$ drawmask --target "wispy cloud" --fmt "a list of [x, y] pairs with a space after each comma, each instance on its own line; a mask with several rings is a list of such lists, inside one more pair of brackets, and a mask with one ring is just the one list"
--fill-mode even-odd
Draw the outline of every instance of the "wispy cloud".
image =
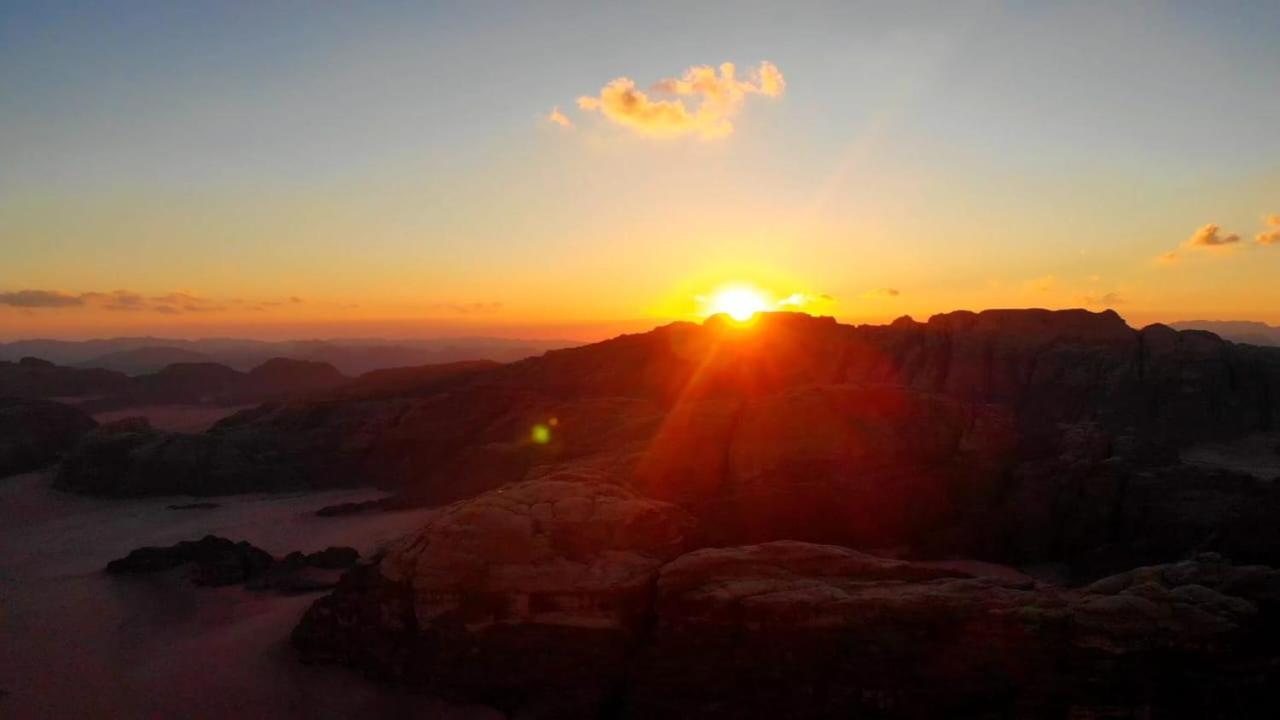
[[1255, 237], [1255, 242], [1260, 245], [1269, 246], [1280, 246], [1280, 214], [1272, 214], [1264, 218], [1265, 229]]
[[157, 311], [162, 307], [182, 312], [212, 312], [226, 310], [225, 306], [215, 301], [186, 292], [175, 292], [153, 297], [151, 301], [156, 304]]
[[1237, 234], [1222, 234], [1220, 226], [1213, 223], [1209, 223], [1196, 230], [1186, 242], [1187, 247], [1204, 247], [1208, 248], [1225, 246], [1238, 243], [1240, 239]]
[[898, 289], [885, 287], [886, 288], [878, 288], [862, 293], [861, 297], [865, 299], [874, 300], [881, 299], [879, 300], [895, 298], [902, 294]]
[[0, 292], [0, 304], [14, 307], [30, 309], [39, 308], [61, 308], [83, 306], [85, 302], [83, 296], [48, 290], [20, 290], [11, 292]]
[[1087, 306], [1111, 307], [1125, 303], [1125, 299], [1117, 292], [1109, 292], [1096, 296], [1085, 295], [1080, 300]]
[[107, 310], [118, 311], [130, 311], [145, 310], [148, 305], [147, 299], [142, 294], [126, 290], [118, 290], [107, 293], [89, 292], [80, 295], [86, 302]]
[[573, 121], [556, 106], [545, 116], [545, 120], [560, 127], [568, 129], [573, 128]]
[[469, 302], [465, 303], [447, 302], [429, 304], [426, 308], [426, 312], [462, 315], [487, 314], [500, 311], [504, 304], [500, 302]]
[[[187, 313], [209, 313], [249, 307], [260, 309], [284, 305], [285, 302], [254, 302], [238, 299], [222, 302], [186, 291], [179, 291], [150, 296], [132, 290], [92, 291], [74, 293], [56, 290], [25, 289], [0, 293], [0, 306], [7, 306], [29, 310], [55, 310], [76, 308], [117, 312], [139, 312], [146, 311], [172, 315]], [[297, 304], [303, 302], [300, 298], [290, 297], [287, 304]]]
[[775, 302], [775, 306], [782, 310], [803, 310], [807, 308], [816, 308], [834, 303], [835, 299], [830, 295], [823, 293], [813, 294], [797, 292]]
[[735, 64], [723, 63], [719, 67], [697, 66], [688, 69], [681, 77], [664, 79], [653, 86], [650, 94], [638, 89], [632, 79], [625, 77], [616, 78], [604, 86], [598, 95], [579, 97], [577, 104], [583, 111], [597, 111], [612, 122], [640, 134], [657, 137], [675, 137], [695, 135], [706, 140], [726, 136], [734, 131], [733, 119], [740, 111], [748, 95], [759, 95], [776, 99], [784, 93], [786, 85], [783, 75], [773, 63], [764, 62], [744, 80], [738, 79]]

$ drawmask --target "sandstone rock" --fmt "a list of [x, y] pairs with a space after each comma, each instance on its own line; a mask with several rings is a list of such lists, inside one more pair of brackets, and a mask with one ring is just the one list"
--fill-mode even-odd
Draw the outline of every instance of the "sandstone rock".
[[81, 410], [67, 405], [44, 400], [13, 398], [0, 398], [0, 477], [40, 468], [56, 461], [84, 435], [96, 426], [96, 422]]
[[459, 693], [510, 709], [559, 717], [596, 712], [619, 679], [630, 647], [638, 637], [651, 606], [653, 584], [662, 563], [682, 550], [692, 519], [673, 505], [639, 498], [622, 487], [563, 476], [517, 484], [448, 507], [419, 532], [392, 546], [376, 565], [358, 568], [346, 576], [335, 593], [315, 603], [293, 634], [293, 641], [306, 659], [344, 662], [445, 693]]
[[108, 563], [106, 571], [113, 574], [133, 574], [165, 571], [188, 564], [194, 565], [191, 578], [195, 584], [217, 586], [241, 583], [265, 573], [273, 563], [272, 555], [246, 542], [236, 542], [220, 537], [209, 535], [198, 541], [184, 541], [168, 547], [144, 547], [133, 550], [127, 556]]
[[[699, 550], [667, 564], [659, 577], [658, 624], [621, 704], [627, 717], [1110, 717], [1113, 711], [1125, 717], [1268, 717], [1278, 706], [1269, 685], [1275, 678], [1274, 618], [1258, 609], [1274, 599], [1280, 570], [1233, 566], [1212, 555], [1176, 565], [1140, 569], [1077, 591], [987, 577], [964, 577], [961, 573], [873, 557], [841, 548], [780, 541], [760, 546]], [[1258, 631], [1272, 633], [1266, 642], [1249, 638]]]

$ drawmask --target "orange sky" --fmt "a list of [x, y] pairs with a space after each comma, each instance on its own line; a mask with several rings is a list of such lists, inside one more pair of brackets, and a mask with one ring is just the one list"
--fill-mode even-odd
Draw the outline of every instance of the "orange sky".
[[301, 17], [270, 7], [164, 7], [147, 13], [88, 8], [59, 14], [36, 5], [10, 13], [0, 47], [0, 290], [0, 339], [135, 334], [261, 337], [491, 335], [592, 339], [702, 314], [706, 298], [725, 285], [750, 284], [775, 303], [860, 323], [986, 307], [1112, 307], [1135, 324], [1192, 319], [1280, 320], [1280, 98], [1273, 90], [1280, 51], [1264, 27], [1277, 27], [1280, 11], [1230, 17], [1186, 7], [937, 7], [929, 13], [850, 2], [781, 15], [767, 8], [708, 4], [668, 11], [633, 7], [566, 13], [527, 8], [317, 8]]

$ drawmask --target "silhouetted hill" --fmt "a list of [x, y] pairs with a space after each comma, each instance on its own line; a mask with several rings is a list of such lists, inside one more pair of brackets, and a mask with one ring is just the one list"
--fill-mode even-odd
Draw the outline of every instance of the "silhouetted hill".
[[1251, 344], [1263, 346], [1280, 346], [1280, 327], [1274, 326], [1259, 322], [1245, 321], [1208, 321], [1198, 320], [1171, 323], [1171, 327], [1181, 330], [1201, 330], [1215, 333], [1223, 338], [1234, 342]]
[[573, 340], [532, 340], [474, 337], [418, 339], [389, 339], [371, 338], [331, 340], [267, 341], [230, 338], [211, 338], [192, 340], [140, 337], [81, 341], [23, 340], [0, 344], [0, 360], [14, 360], [26, 356], [43, 358], [60, 365], [104, 368], [136, 375], [156, 372], [175, 362], [216, 362], [245, 372], [274, 357], [330, 363], [345, 375], [354, 376], [377, 369], [478, 360], [509, 362], [540, 354], [546, 350], [577, 345]]
[[76, 363], [76, 367], [89, 368], [101, 368], [125, 373], [131, 375], [138, 375], [157, 372], [174, 363], [190, 363], [213, 362], [212, 358], [207, 354], [182, 348], [165, 346], [147, 346], [139, 348], [109, 353]]
[[25, 357], [16, 362], [0, 361], [0, 396], [39, 398], [64, 398], [107, 395], [120, 392], [131, 384], [131, 379], [122, 373], [99, 369], [81, 369], [58, 366], [45, 360], [32, 357]]
[[[163, 435], [140, 439], [128, 469], [98, 492], [214, 494], [234, 490], [377, 483], [427, 503], [447, 502], [561, 468], [601, 475], [651, 497], [677, 502], [700, 518], [702, 535], [722, 543], [786, 538], [871, 545], [938, 543], [984, 549], [996, 556], [1038, 555], [1045, 546], [1063, 551], [1073, 541], [1053, 535], [1074, 522], [1072, 506], [1036, 474], [1060, 457], [1082, 456], [1079, 482], [1095, 482], [1091, 473], [1168, 466], [1187, 443], [1274, 429], [1280, 401], [1280, 351], [1226, 343], [1212, 334], [1155, 326], [1133, 331], [1113, 312], [1023, 310], [949, 313], [919, 323], [906, 318], [885, 326], [851, 326], [805, 315], [768, 314], [746, 329], [714, 318], [702, 324], [680, 323], [488, 369], [472, 368], [440, 385], [417, 388], [372, 376], [354, 386], [386, 384], [384, 391], [353, 391], [346, 400], [301, 401], [263, 407], [227, 418], [203, 435], [172, 441]], [[1127, 494], [1100, 501], [1112, 505], [1135, 496], [1147, 476], [1129, 478]], [[1280, 508], [1280, 499], [1252, 497], [1252, 508]], [[1009, 515], [1002, 506], [1015, 497], [1025, 511]], [[1201, 475], [1191, 471], [1183, 482], [1200, 489]], [[60, 482], [76, 488], [76, 476], [67, 472]], [[1215, 541], [1229, 543], [1234, 531], [1223, 530]], [[189, 466], [194, 457], [216, 459]]]
[[173, 363], [156, 372], [131, 377], [114, 371], [63, 367], [35, 358], [25, 358], [17, 363], [0, 361], [0, 396], [64, 399], [93, 412], [151, 405], [238, 405], [280, 400], [335, 389], [350, 380], [327, 363], [276, 358], [267, 361], [245, 373], [217, 363]]
[[358, 378], [335, 389], [332, 394], [335, 398], [351, 400], [389, 399], [399, 397], [417, 397], [438, 392], [448, 386], [461, 383], [482, 372], [498, 367], [501, 363], [490, 361], [469, 361], [433, 365], [380, 369], [363, 374]]

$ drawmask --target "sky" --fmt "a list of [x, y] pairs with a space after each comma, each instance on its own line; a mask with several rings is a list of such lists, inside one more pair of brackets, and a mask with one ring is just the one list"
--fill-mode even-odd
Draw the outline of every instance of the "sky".
[[1194, 319], [1280, 320], [1280, 3], [1038, 2], [626, 3], [0, 2], [0, 337], [95, 337], [139, 333], [271, 337], [482, 334], [592, 339], [702, 315], [722, 287], [752, 287], [769, 305], [863, 322], [987, 307], [1114, 308], [1133, 324]]

